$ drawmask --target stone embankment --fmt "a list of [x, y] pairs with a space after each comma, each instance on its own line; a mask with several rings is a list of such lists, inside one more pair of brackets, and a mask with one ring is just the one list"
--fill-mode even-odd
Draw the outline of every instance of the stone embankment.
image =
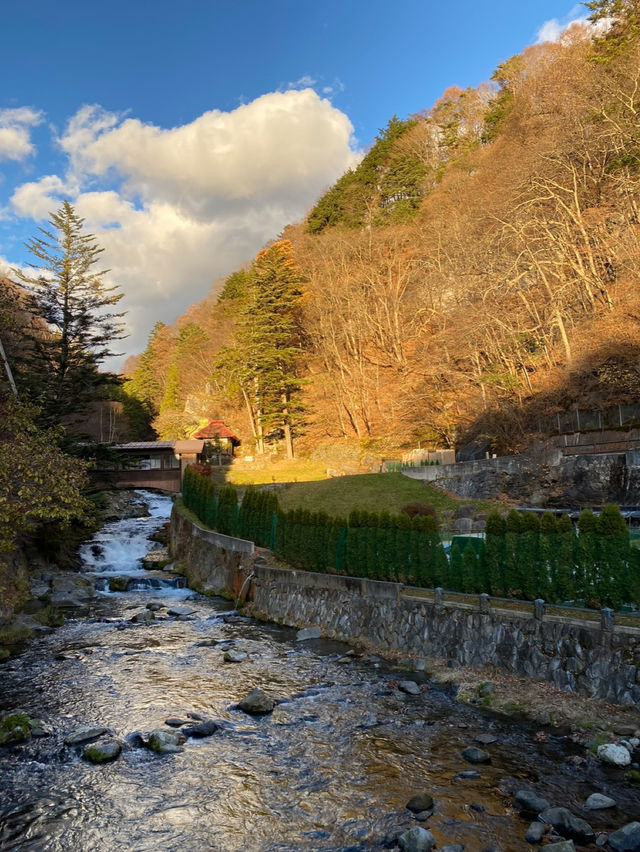
[[269, 620], [296, 627], [319, 626], [326, 637], [367, 645], [378, 650], [424, 660], [441, 658], [466, 667], [494, 667], [506, 673], [546, 681], [566, 690], [632, 707], [640, 703], [640, 629], [563, 618], [544, 615], [541, 607], [531, 613], [493, 608], [489, 597], [480, 595], [476, 606], [397, 584], [275, 567], [248, 542], [205, 531], [174, 506], [170, 530], [172, 554], [178, 560], [190, 586], [204, 592], [228, 594], [236, 598], [249, 598], [251, 612]]
[[557, 448], [538, 455], [506, 456], [452, 464], [405, 468], [402, 473], [411, 478], [431, 482], [465, 499], [491, 499], [504, 497], [537, 507], [581, 507], [587, 505], [601, 505], [611, 502], [627, 505], [640, 503], [640, 459], [632, 453], [615, 453], [591, 455], [565, 455]]

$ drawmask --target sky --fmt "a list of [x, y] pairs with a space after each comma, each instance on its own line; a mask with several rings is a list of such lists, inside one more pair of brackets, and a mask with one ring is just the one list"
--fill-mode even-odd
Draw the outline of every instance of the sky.
[[[587, 15], [586, 7], [561, 0], [393, 0], [324, 0], [318, 3], [289, 0], [114, 0], [106, 5], [77, 0], [31, 0], [22, 4], [1, 0], [3, 38], [0, 73], [0, 274], [33, 261], [24, 245], [67, 198], [101, 246], [110, 281], [122, 290], [128, 337], [115, 345], [124, 355], [142, 351], [155, 321], [170, 322], [208, 293], [214, 283], [247, 262], [288, 223], [300, 220], [326, 188], [359, 159], [394, 114], [401, 118], [430, 107], [450, 85], [475, 86], [488, 79], [496, 66], [531, 43], [557, 39], [566, 25]], [[122, 358], [107, 365], [117, 370]]]

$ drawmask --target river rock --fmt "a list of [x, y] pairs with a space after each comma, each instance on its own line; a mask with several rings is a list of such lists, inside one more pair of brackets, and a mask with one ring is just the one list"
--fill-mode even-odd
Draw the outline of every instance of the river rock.
[[112, 592], [122, 592], [126, 591], [130, 581], [131, 581], [131, 578], [127, 576], [116, 576], [110, 578], [109, 583], [109, 590]]
[[149, 568], [156, 569], [165, 567], [171, 560], [171, 558], [167, 547], [161, 547], [153, 550], [146, 554], [142, 559], [142, 564], [144, 568]]
[[592, 793], [587, 799], [584, 806], [585, 810], [595, 810], [611, 808], [616, 806], [616, 801], [612, 798], [599, 793]]
[[171, 727], [175, 728], [179, 728], [183, 726], [189, 724], [188, 720], [181, 719], [177, 717], [170, 717], [165, 720], [165, 724]]
[[296, 641], [303, 641], [313, 639], [317, 639], [322, 638], [322, 632], [321, 628], [316, 626], [312, 626], [298, 630], [296, 636]]
[[549, 808], [549, 802], [545, 799], [537, 795], [534, 791], [528, 790], [521, 790], [516, 793], [515, 798], [515, 804], [518, 809], [525, 812], [537, 814]]
[[540, 822], [536, 821], [531, 823], [525, 835], [525, 839], [528, 843], [535, 844], [540, 844], [545, 833], [545, 825]]
[[146, 609], [141, 612], [135, 614], [130, 620], [131, 623], [140, 624], [147, 624], [151, 623], [154, 619], [154, 612], [148, 609]]
[[592, 827], [585, 821], [571, 813], [568, 809], [560, 807], [555, 807], [546, 809], [538, 815], [541, 821], [551, 825], [558, 834], [565, 838], [575, 840], [582, 843], [587, 843], [592, 842], [595, 838], [595, 833]]
[[457, 844], [448, 844], [440, 849], [440, 852], [464, 852], [464, 846]]
[[575, 852], [575, 848], [574, 844], [572, 840], [566, 840], [550, 844], [544, 846], [544, 852]]
[[420, 695], [420, 688], [418, 684], [414, 681], [409, 680], [405, 680], [398, 683], [398, 689], [403, 692], [410, 695]]
[[425, 792], [420, 792], [411, 797], [411, 799], [406, 803], [406, 808], [414, 813], [418, 813], [430, 810], [434, 807], [434, 800], [431, 795]]
[[93, 740], [107, 733], [107, 729], [99, 726], [85, 726], [87, 727], [80, 728], [64, 737], [64, 744], [68, 746], [76, 745]]
[[147, 741], [148, 748], [160, 754], [175, 753], [182, 751], [181, 746], [185, 741], [185, 737], [180, 733], [173, 731], [167, 731], [160, 729], [156, 729], [150, 732]]
[[597, 749], [597, 755], [600, 760], [606, 764], [621, 767], [628, 766], [631, 762], [631, 755], [626, 747], [612, 743], [608, 743], [599, 746]]
[[608, 842], [614, 852], [640, 852], [640, 822], [635, 821], [626, 825], [609, 835]]
[[184, 728], [182, 728], [181, 733], [187, 737], [198, 738], [204, 738], [210, 736], [219, 730], [219, 725], [212, 720], [207, 720], [195, 725]]
[[223, 658], [225, 662], [236, 663], [244, 662], [247, 658], [247, 653], [241, 650], [232, 648], [224, 653]]
[[187, 617], [191, 615], [195, 614], [196, 611], [192, 609], [181, 608], [177, 607], [173, 607], [167, 610], [169, 616], [179, 617]]
[[465, 770], [457, 773], [453, 776], [454, 779], [467, 780], [473, 780], [478, 779], [481, 777], [480, 773], [476, 770]]
[[398, 837], [398, 845], [403, 852], [429, 852], [434, 847], [436, 842], [434, 836], [427, 830], [420, 827], [416, 827], [405, 832]]
[[274, 699], [258, 688], [254, 688], [249, 694], [238, 703], [238, 708], [247, 713], [255, 715], [271, 713], [274, 708], [276, 703]]
[[487, 752], [477, 747], [472, 746], [464, 749], [461, 756], [468, 762], [475, 764], [486, 764], [491, 762], [491, 757]]
[[122, 750], [122, 745], [115, 740], [107, 740], [95, 743], [85, 746], [83, 753], [83, 758], [94, 764], [101, 764], [115, 760], [120, 754]]
[[495, 743], [498, 741], [498, 737], [491, 733], [480, 733], [475, 737], [475, 741], [483, 745], [490, 745]]

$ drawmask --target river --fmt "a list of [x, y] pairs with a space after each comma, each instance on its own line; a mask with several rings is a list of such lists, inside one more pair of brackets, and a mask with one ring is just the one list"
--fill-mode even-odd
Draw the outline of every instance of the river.
[[[554, 805], [563, 805], [588, 820], [598, 832], [611, 830], [640, 817], [637, 790], [591, 759], [581, 768], [567, 758], [585, 752], [560, 735], [538, 742], [535, 731], [456, 702], [452, 691], [393, 668], [375, 657], [357, 658], [346, 645], [319, 640], [296, 642], [295, 630], [245, 619], [225, 600], [203, 597], [143, 569], [139, 560], [152, 546], [147, 538], [168, 519], [170, 499], [143, 493], [152, 515], [108, 524], [82, 549], [83, 564], [103, 590], [94, 598], [88, 615], [69, 619], [62, 628], [31, 643], [21, 655], [0, 668], [0, 711], [20, 709], [41, 720], [49, 735], [0, 751], [0, 849], [88, 852], [119, 850], [218, 850], [222, 852], [362, 852], [394, 848], [397, 835], [418, 824], [432, 831], [440, 848], [449, 843], [464, 844], [466, 850], [531, 850], [523, 838], [530, 821], [512, 806], [515, 791], [532, 788]], [[221, 728], [209, 738], [188, 740], [179, 754], [159, 755], [137, 745], [132, 733], [163, 727], [166, 718], [191, 713], [218, 720]], [[65, 735], [85, 725], [102, 725], [125, 745], [116, 761], [98, 766], [81, 759], [82, 748], [63, 745]], [[248, 716], [234, 705], [256, 685], [280, 700], [272, 715]], [[479, 734], [496, 736], [496, 743], [482, 746], [492, 755], [489, 765], [471, 766], [460, 754]], [[418, 822], [405, 806], [410, 797], [424, 789], [435, 798], [435, 813], [425, 822]], [[587, 796], [596, 790], [614, 796], [619, 807], [596, 813], [580, 810]], [[140, 578], [128, 592], [108, 593], [106, 581], [115, 574]], [[130, 619], [152, 601], [162, 605], [151, 624], [133, 624]], [[399, 692], [398, 683], [410, 677], [422, 687], [417, 696]], [[231, 648], [248, 653], [243, 663], [224, 663], [223, 653]], [[171, 606], [193, 611], [191, 615], [168, 616]], [[155, 588], [144, 588], [153, 576]]]

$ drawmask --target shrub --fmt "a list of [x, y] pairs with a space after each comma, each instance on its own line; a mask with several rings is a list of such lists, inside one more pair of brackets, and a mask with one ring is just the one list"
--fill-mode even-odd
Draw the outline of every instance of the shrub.
[[401, 512], [407, 515], [411, 518], [418, 516], [429, 516], [437, 519], [437, 514], [435, 508], [428, 504], [417, 501], [407, 504], [401, 508]]

